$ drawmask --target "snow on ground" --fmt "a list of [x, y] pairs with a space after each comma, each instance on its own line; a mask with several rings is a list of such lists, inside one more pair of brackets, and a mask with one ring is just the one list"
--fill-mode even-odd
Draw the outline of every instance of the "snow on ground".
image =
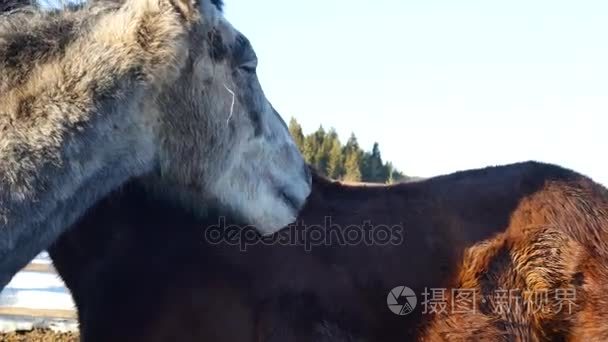
[[[24, 330], [41, 327], [49, 328], [61, 331], [72, 330], [76, 328], [76, 320], [52, 317], [52, 311], [46, 310], [59, 310], [63, 312], [74, 311], [74, 305], [69, 291], [57, 274], [50, 272], [21, 271], [13, 277], [11, 281], [0, 294], [0, 331]], [[35, 264], [48, 265], [52, 262], [46, 253], [42, 253], [31, 262]], [[29, 316], [22, 314], [25, 312], [32, 312]]]
[[16, 331], [30, 331], [36, 329], [48, 329], [52, 331], [61, 333], [66, 332], [78, 332], [78, 325], [77, 320], [73, 319], [46, 318], [42, 317], [24, 316], [0, 316], [0, 332], [4, 333]]
[[50, 257], [46, 251], [45, 251], [41, 253], [32, 260], [32, 263], [43, 264], [51, 264], [52, 262], [51, 258]]
[[59, 277], [55, 274], [51, 273], [35, 272], [24, 271], [18, 273], [7, 286], [0, 295], [0, 307], [14, 307], [38, 309], [71, 310], [75, 308], [70, 294]]

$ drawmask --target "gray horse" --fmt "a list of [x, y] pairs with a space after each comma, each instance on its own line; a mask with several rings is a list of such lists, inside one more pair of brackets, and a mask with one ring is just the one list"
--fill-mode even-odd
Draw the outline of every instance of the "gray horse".
[[0, 289], [33, 257], [51, 243], [101, 198], [135, 176], [148, 176], [153, 194], [170, 197], [177, 204], [199, 214], [211, 204], [227, 209], [268, 234], [293, 221], [310, 191], [310, 175], [283, 121], [263, 94], [255, 72], [257, 60], [249, 41], [223, 18], [220, 0], [159, 0], [93, 1], [83, 5], [50, 11], [15, 0], [1, 0], [0, 5], [0, 211]]

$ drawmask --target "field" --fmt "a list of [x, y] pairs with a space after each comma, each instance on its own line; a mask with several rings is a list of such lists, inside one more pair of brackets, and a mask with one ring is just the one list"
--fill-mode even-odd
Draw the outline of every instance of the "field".
[[77, 333], [69, 332], [64, 333], [54, 332], [50, 330], [42, 329], [36, 329], [29, 331], [19, 331], [7, 333], [0, 333], [0, 341], [3, 342], [26, 342], [75, 342], [79, 341], [78, 335]]
[[43, 253], [14, 277], [0, 295], [0, 341], [55, 341], [59, 342], [78, 341], [76, 313], [70, 294], [53, 268], [47, 254]]

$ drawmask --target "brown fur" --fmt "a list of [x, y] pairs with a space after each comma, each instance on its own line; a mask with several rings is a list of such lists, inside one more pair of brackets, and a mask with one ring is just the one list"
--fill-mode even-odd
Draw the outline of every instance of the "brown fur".
[[[604, 289], [608, 276], [606, 241], [608, 231], [608, 197], [605, 189], [586, 183], [565, 186], [549, 182], [543, 192], [525, 198], [511, 217], [509, 226], [504, 233], [470, 248], [466, 251], [458, 274], [451, 288], [475, 290], [474, 310], [446, 311], [434, 316], [421, 341], [601, 341], [608, 340], [608, 327], [603, 324], [608, 315], [608, 295]], [[505, 290], [515, 290], [512, 299], [505, 304]], [[457, 300], [450, 294], [446, 302], [457, 304]]]
[[[516, 316], [494, 317], [484, 314], [474, 316], [438, 317], [422, 314], [421, 295], [425, 288], [453, 287], [456, 278], [472, 288], [480, 286], [485, 290], [501, 285], [551, 289], [581, 280], [595, 295], [581, 298], [585, 306], [596, 310], [603, 306], [600, 281], [605, 278], [600, 266], [605, 257], [607, 192], [604, 188], [573, 172], [549, 164], [523, 163], [506, 166], [466, 171], [418, 182], [384, 187], [346, 186], [314, 176], [312, 193], [297, 222], [306, 224], [306, 232], [330, 217], [337, 230], [369, 221], [374, 225], [403, 226], [403, 240], [393, 245], [364, 244], [348, 245], [330, 244], [315, 246], [308, 252], [303, 246], [261, 245], [250, 246], [244, 253], [238, 246], [210, 243], [204, 239], [204, 227], [217, 223], [218, 217], [211, 216], [206, 220], [195, 219], [166, 203], [152, 200], [135, 183], [105, 200], [50, 250], [55, 265], [73, 294], [79, 310], [82, 333], [86, 341], [263, 341], [402, 341], [419, 339], [424, 332], [430, 339], [493, 338], [531, 340], [599, 333], [598, 326], [586, 319], [586, 325], [565, 316]], [[408, 286], [418, 294], [418, 308], [408, 316], [397, 316], [387, 309], [386, 299], [390, 289], [400, 285]], [[284, 237], [294, 231], [292, 227], [278, 234]]]

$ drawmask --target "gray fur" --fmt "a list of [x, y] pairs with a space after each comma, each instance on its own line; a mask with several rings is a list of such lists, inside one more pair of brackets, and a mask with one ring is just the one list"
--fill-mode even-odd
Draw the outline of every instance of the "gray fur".
[[[267, 228], [263, 233], [270, 233], [291, 222], [310, 191], [310, 176], [282, 120], [267, 101], [253, 71], [241, 68], [242, 63], [251, 64], [249, 60], [236, 60], [232, 51], [238, 32], [222, 17], [217, 1], [203, 0], [197, 7], [189, 0], [130, 0], [123, 1], [99, 1], [59, 11], [46, 12], [31, 6], [10, 6], [0, 19], [0, 288], [37, 253], [46, 248], [100, 198], [133, 177], [145, 175], [158, 194], [170, 197], [198, 213], [211, 204], [225, 207], [252, 224]], [[222, 47], [229, 51], [221, 58], [214, 58], [213, 50]], [[221, 45], [209, 43], [213, 33]]]

